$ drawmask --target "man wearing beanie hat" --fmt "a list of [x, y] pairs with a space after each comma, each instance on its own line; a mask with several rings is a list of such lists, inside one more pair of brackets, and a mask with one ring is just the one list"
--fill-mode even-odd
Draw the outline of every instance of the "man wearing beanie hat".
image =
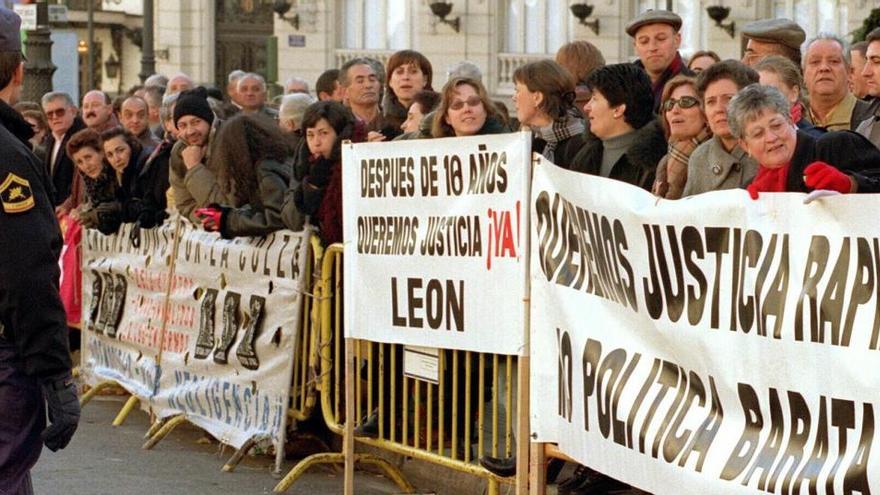
[[645, 70], [651, 80], [654, 99], [654, 112], [658, 113], [663, 89], [667, 81], [679, 74], [693, 76], [694, 74], [686, 67], [678, 50], [681, 43], [681, 33], [682, 19], [675, 13], [664, 10], [647, 10], [629, 22], [626, 27], [626, 33], [633, 38], [635, 50], [639, 57], [635, 64]]
[[[80, 419], [80, 408], [71, 371], [66, 315], [59, 293], [58, 283], [61, 236], [47, 188], [49, 181], [43, 167], [26, 144], [33, 133], [28, 123], [12, 107], [19, 99], [24, 78], [23, 59], [19, 34], [21, 21], [16, 13], [0, 6], [0, 253], [0, 343], [0, 481], [0, 493], [10, 495], [29, 495], [33, 493], [30, 471], [39, 458], [43, 444], [54, 451], [64, 448], [72, 438]], [[47, 409], [51, 424], [46, 428]]]
[[173, 112], [174, 123], [178, 131], [178, 141], [172, 150], [169, 165], [169, 179], [176, 207], [181, 214], [197, 222], [193, 212], [197, 209], [213, 203], [225, 203], [217, 178], [216, 171], [209, 168], [207, 159], [211, 152], [215, 135], [221, 121], [215, 118], [207, 99], [207, 91], [202, 86], [180, 93]]

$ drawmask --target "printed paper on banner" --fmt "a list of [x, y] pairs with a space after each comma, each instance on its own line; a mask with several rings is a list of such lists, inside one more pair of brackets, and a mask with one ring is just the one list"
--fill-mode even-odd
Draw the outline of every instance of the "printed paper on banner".
[[717, 192], [677, 201], [661, 200], [625, 183], [569, 172], [543, 161], [536, 166], [532, 194], [531, 427], [537, 441], [557, 442], [563, 452], [599, 471], [653, 493], [700, 494], [782, 492], [846, 493], [880, 491], [880, 456], [874, 455], [878, 370], [880, 266], [880, 228], [876, 223], [877, 199], [871, 195], [839, 196], [803, 205], [804, 194], [768, 194], [753, 202], [743, 190]]
[[87, 382], [93, 386], [102, 381], [115, 381], [129, 392], [142, 399], [141, 406], [146, 407], [149, 399], [156, 391], [160, 373], [158, 357], [162, 340], [163, 307], [170, 278], [175, 222], [168, 221], [159, 228], [141, 230], [139, 248], [130, 241], [131, 224], [124, 224], [117, 234], [104, 235], [94, 229], [84, 229], [82, 236], [82, 366]]
[[524, 288], [526, 280], [527, 196], [530, 165], [530, 133], [515, 133], [503, 135], [348, 145], [343, 146], [344, 231], [345, 245], [345, 323], [348, 336], [374, 341], [505, 354], [525, 353], [524, 308]]
[[309, 245], [309, 232], [279, 231], [262, 238], [221, 239], [218, 234], [201, 230], [182, 219], [183, 225], [176, 261], [162, 361], [162, 372], [158, 393], [151, 404], [161, 418], [183, 413], [189, 421], [201, 427], [223, 442], [238, 448], [250, 438], [271, 438], [277, 445], [284, 435], [282, 427], [287, 408], [305, 279], [304, 275]]

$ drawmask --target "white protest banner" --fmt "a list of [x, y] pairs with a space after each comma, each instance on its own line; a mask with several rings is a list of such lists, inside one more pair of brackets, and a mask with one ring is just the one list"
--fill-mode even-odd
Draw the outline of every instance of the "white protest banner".
[[805, 206], [803, 194], [765, 194], [755, 202], [742, 190], [717, 192], [677, 201], [665, 201], [624, 183], [565, 171], [542, 160], [536, 167], [532, 189], [531, 427], [536, 441], [557, 442], [563, 452], [601, 472], [654, 493], [698, 494], [749, 493], [867, 493], [880, 491], [880, 459], [870, 453], [875, 439], [875, 404], [880, 378], [877, 362], [880, 337], [880, 230], [875, 218], [879, 203], [876, 195], [853, 195], [823, 198]]
[[169, 301], [170, 308], [166, 331], [166, 346], [161, 356], [162, 372], [157, 393], [152, 402], [153, 409], [161, 419], [181, 412], [192, 423], [206, 430], [222, 442], [240, 448], [249, 438], [272, 439], [276, 446], [283, 443], [297, 334], [303, 294], [307, 290], [305, 276], [310, 232], [279, 231], [260, 238], [221, 239], [218, 234], [199, 230], [185, 219], [183, 223], [175, 264], [174, 281]]
[[171, 263], [176, 222], [169, 220], [160, 228], [140, 230], [140, 246], [136, 247], [130, 240], [131, 224], [124, 224], [118, 233], [107, 236], [93, 229], [84, 230], [82, 244], [82, 284], [83, 288], [82, 337], [82, 371], [90, 386], [105, 380], [115, 381], [141, 400], [142, 407], [146, 407], [148, 399], [156, 392], [160, 372], [159, 359], [164, 305], [171, 273]]
[[528, 185], [530, 166], [530, 135], [525, 132], [501, 135], [343, 145], [343, 191], [345, 255], [345, 324], [347, 336], [373, 341], [506, 354], [524, 354], [526, 347], [524, 326]]

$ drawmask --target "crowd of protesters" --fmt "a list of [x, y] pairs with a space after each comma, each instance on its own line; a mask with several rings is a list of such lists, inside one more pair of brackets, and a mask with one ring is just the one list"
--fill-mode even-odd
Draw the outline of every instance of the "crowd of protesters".
[[[880, 28], [852, 47], [835, 35], [821, 34], [809, 41], [798, 24], [786, 19], [758, 20], [742, 28], [747, 42], [742, 60], [723, 60], [712, 51], [698, 51], [687, 60], [679, 53], [683, 21], [677, 14], [661, 10], [644, 12], [625, 26], [639, 59], [635, 62], [606, 65], [602, 52], [585, 40], [561, 46], [555, 58], [528, 63], [515, 70], [512, 102], [491, 99], [478, 66], [465, 60], [448, 68], [441, 86], [430, 61], [416, 50], [394, 52], [385, 65], [372, 58], [355, 58], [317, 78], [312, 97], [307, 81], [293, 76], [284, 83], [284, 96], [270, 102], [266, 81], [260, 75], [237, 70], [229, 73], [225, 90], [197, 85], [186, 74], [155, 75], [116, 99], [98, 89], [86, 92], [79, 104], [65, 92], [50, 92], [39, 101], [15, 105], [35, 133], [28, 143], [45, 168], [57, 215], [110, 235], [123, 223], [133, 223], [133, 232], [162, 225], [172, 207], [196, 223], [227, 238], [264, 235], [283, 228], [300, 230], [307, 222], [317, 227], [324, 244], [343, 241], [341, 141], [371, 142], [437, 138], [532, 131], [533, 150], [564, 169], [628, 182], [669, 201], [723, 189], [746, 189], [753, 200], [772, 192], [872, 193], [880, 188]], [[616, 486], [614, 481], [582, 467], [559, 487], [562, 494]], [[487, 468], [510, 475], [511, 460], [486, 459]]]

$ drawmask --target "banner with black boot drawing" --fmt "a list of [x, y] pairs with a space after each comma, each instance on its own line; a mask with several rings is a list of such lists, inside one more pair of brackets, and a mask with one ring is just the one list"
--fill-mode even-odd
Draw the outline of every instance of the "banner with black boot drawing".
[[345, 325], [347, 336], [372, 341], [514, 355], [526, 354], [525, 316], [526, 254], [531, 135], [525, 133], [382, 143], [343, 144], [343, 193], [345, 256], [345, 287], [368, 289], [345, 291]]
[[[127, 293], [113, 292], [113, 299], [100, 299], [96, 315], [104, 306], [116, 308], [114, 300], [123, 300], [117, 335], [93, 332], [84, 362], [96, 362], [99, 378], [114, 380], [143, 399], [141, 403], [162, 418], [181, 413], [222, 442], [238, 448], [249, 439], [271, 439], [276, 445], [282, 443], [301, 303], [306, 283], [304, 266], [308, 253], [310, 232], [280, 231], [261, 238], [221, 239], [218, 234], [202, 231], [181, 217], [177, 245], [172, 241], [176, 216], [159, 229], [141, 230], [141, 249], [135, 250], [128, 239], [128, 225], [113, 237], [90, 231], [86, 234], [96, 242], [84, 246], [84, 293], [89, 292], [101, 267], [107, 266], [101, 279], [127, 279]], [[86, 297], [86, 318], [90, 313], [90, 298]], [[102, 251], [92, 251], [94, 245], [107, 247]], [[163, 240], [158, 244], [148, 240], [152, 236]]]
[[867, 493], [880, 491], [880, 456], [871, 455], [875, 434], [877, 391], [880, 379], [880, 228], [876, 222], [877, 198], [871, 195], [825, 197], [806, 204], [803, 193], [767, 194], [754, 201], [742, 190], [717, 192], [677, 201], [662, 200], [621, 182], [569, 172], [543, 161], [536, 166], [532, 191], [531, 429], [536, 442], [556, 442], [564, 453], [603, 473], [653, 493], [704, 494], [771, 492], [776, 493]]

